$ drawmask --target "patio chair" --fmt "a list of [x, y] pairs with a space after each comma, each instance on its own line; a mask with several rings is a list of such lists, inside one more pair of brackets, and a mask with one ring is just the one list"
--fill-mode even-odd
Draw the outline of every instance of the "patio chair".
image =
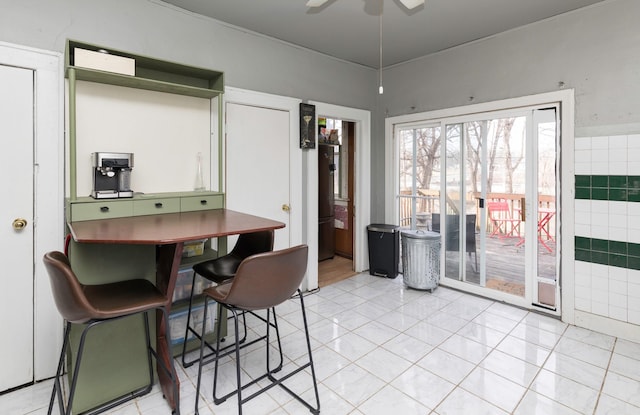
[[520, 218], [514, 218], [507, 202], [508, 201], [491, 201], [487, 203], [488, 213], [488, 217], [493, 226], [493, 230], [489, 237], [499, 236], [497, 237], [511, 237], [520, 236], [520, 225], [521, 221]]
[[[470, 259], [473, 252], [474, 257], [475, 267], [472, 266], [473, 271], [477, 273], [478, 271], [476, 237], [476, 214], [466, 214], [466, 229], [465, 250], [469, 255]], [[459, 251], [459, 215], [446, 215], [447, 225], [447, 233], [445, 237], [445, 249], [448, 251]], [[439, 213], [432, 213], [432, 231], [440, 233], [441, 222]]]

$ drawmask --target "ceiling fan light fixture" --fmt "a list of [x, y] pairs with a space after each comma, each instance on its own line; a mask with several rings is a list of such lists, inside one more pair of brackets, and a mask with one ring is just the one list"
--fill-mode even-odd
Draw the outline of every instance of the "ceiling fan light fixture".
[[400, 0], [400, 1], [406, 8], [410, 10], [415, 8], [419, 6], [424, 4], [425, 1], [423, 0]]
[[326, 3], [329, 0], [309, 0], [306, 4], [307, 7], [319, 7]]

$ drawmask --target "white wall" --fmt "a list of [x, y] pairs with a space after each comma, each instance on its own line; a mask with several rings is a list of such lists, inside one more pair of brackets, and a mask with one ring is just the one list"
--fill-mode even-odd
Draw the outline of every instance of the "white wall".
[[313, 52], [182, 10], [157, 0], [0, 0], [0, 40], [62, 52], [67, 38], [73, 39], [139, 54], [225, 72], [225, 84], [239, 88], [305, 99], [313, 99], [358, 108], [370, 109], [376, 93], [367, 86], [375, 83], [375, 71]]
[[[429, 111], [536, 94], [567, 88], [575, 90], [575, 136], [587, 140], [596, 137], [598, 143], [611, 136], [626, 136], [626, 146], [636, 146], [640, 131], [640, 33], [636, 20], [640, 13], [640, 3], [636, 0], [608, 0], [590, 7], [432, 55], [384, 70], [385, 90], [378, 111], [389, 116]], [[587, 204], [593, 209], [593, 201], [578, 204], [574, 211], [574, 168], [582, 168], [576, 139], [576, 162], [574, 166], [573, 142], [564, 144], [571, 154], [561, 153], [563, 164], [563, 203], [565, 225], [563, 236], [569, 248], [562, 253], [563, 291], [571, 297], [564, 304], [563, 318], [570, 322], [637, 341], [640, 335], [634, 312], [637, 307], [637, 273], [630, 270], [624, 272], [626, 288], [621, 292], [620, 271], [617, 267], [574, 261], [573, 240], [575, 236], [594, 236], [573, 231], [573, 217], [584, 222], [586, 213], [579, 210]], [[609, 168], [620, 165], [619, 160], [608, 159], [604, 164], [599, 150], [596, 171], [575, 174], [609, 175], [618, 174]], [[379, 150], [384, 144], [383, 137], [378, 136], [373, 144], [372, 166], [384, 164], [384, 152]], [[609, 240], [625, 242], [629, 239], [619, 238], [614, 224], [607, 222], [600, 231], [605, 232]], [[634, 167], [625, 174], [640, 174], [640, 156], [627, 150]], [[372, 167], [372, 182], [383, 182], [385, 173]], [[612, 302], [624, 298], [628, 302], [623, 310], [608, 307]], [[609, 212], [598, 211], [599, 215], [590, 215], [589, 222], [592, 226], [596, 217], [609, 217]], [[624, 207], [631, 213], [639, 202], [627, 202]], [[383, 202], [385, 197], [378, 194], [373, 196], [375, 203]], [[601, 277], [594, 284], [593, 274]], [[607, 286], [605, 290], [599, 292], [606, 280]], [[576, 229], [581, 228], [582, 223], [575, 222]], [[586, 163], [592, 168], [593, 159]], [[614, 291], [609, 290], [613, 281]], [[605, 297], [607, 306], [604, 312]]]

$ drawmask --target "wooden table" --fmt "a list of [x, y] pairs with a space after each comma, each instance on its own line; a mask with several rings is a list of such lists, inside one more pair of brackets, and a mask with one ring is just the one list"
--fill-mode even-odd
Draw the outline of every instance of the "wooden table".
[[[181, 259], [183, 246], [185, 241], [228, 236], [284, 228], [285, 223], [225, 209], [199, 211], [84, 221], [67, 223], [74, 242], [90, 244], [122, 244], [157, 245], [156, 272], [156, 285], [168, 298], [172, 299]], [[156, 348], [167, 365], [172, 357], [171, 351], [167, 349], [166, 335], [169, 335], [162, 318], [157, 318], [157, 331]], [[170, 380], [160, 368], [158, 374], [163, 392], [171, 408], [175, 409], [179, 402], [173, 402], [172, 388]]]

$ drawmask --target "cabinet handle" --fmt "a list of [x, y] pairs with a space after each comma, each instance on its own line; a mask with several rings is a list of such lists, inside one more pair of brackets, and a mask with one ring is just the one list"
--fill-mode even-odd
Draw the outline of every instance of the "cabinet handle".
[[206, 205], [207, 204], [207, 200], [202, 200], [200, 201], [201, 205]]
[[158, 203], [155, 203], [155, 207], [158, 208], [162, 208], [163, 206], [164, 205], [160, 202], [156, 202]]
[[107, 206], [102, 206], [101, 208], [100, 206], [100, 211], [103, 212], [107, 212], [109, 211], [109, 207]]

